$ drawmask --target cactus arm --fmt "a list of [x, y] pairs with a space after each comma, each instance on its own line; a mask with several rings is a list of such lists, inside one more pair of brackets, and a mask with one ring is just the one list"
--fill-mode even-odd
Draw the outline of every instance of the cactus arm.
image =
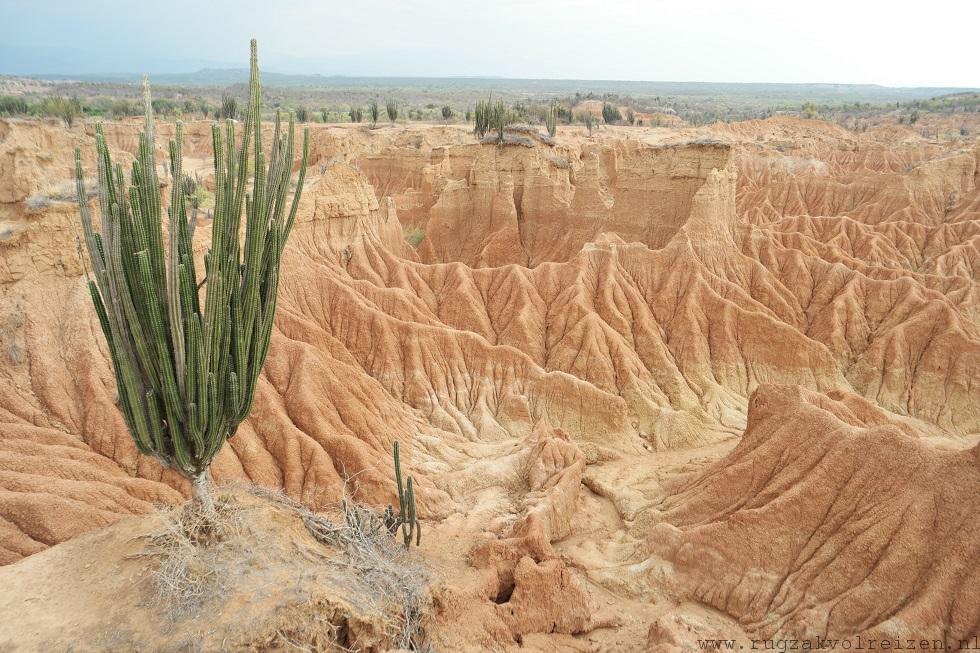
[[413, 532], [416, 526], [415, 505], [413, 483], [413, 477], [410, 475], [407, 480], [407, 500], [409, 512], [408, 523], [408, 529], [405, 540], [406, 548], [410, 547], [412, 539]]
[[283, 246], [294, 224], [300, 198], [305, 180], [305, 176], [309, 152], [309, 128], [304, 128], [301, 164], [299, 171], [299, 175], [288, 219], [282, 235]]
[[406, 519], [406, 505], [405, 496], [403, 490], [402, 478], [401, 474], [399, 452], [399, 445], [396, 440], [394, 443], [394, 451], [393, 455], [394, 459], [394, 464], [399, 502], [400, 510], [400, 520], [403, 525]]

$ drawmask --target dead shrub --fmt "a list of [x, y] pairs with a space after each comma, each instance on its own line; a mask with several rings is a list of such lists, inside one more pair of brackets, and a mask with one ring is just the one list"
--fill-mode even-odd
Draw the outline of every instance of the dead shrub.
[[172, 620], [196, 612], [207, 600], [220, 594], [225, 576], [220, 569], [227, 561], [220, 545], [241, 535], [243, 531], [242, 510], [232, 502], [217, 499], [213, 513], [208, 512], [199, 502], [193, 501], [170, 509], [164, 513], [160, 530], [147, 536], [147, 545], [140, 555], [157, 558], [159, 563], [151, 573], [154, 603], [165, 606], [168, 615]]

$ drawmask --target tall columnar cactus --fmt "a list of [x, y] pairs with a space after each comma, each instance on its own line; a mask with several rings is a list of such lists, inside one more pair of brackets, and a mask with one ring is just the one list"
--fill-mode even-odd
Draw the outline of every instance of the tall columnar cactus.
[[[256, 383], [267, 353], [275, 313], [281, 255], [296, 216], [308, 155], [308, 132], [304, 136], [298, 182], [287, 213], [286, 204], [294, 158], [295, 122], [291, 115], [284, 134], [278, 114], [268, 156], [263, 152], [257, 46], [252, 40], [249, 97], [239, 146], [233, 119], [212, 127], [215, 179], [215, 205], [210, 249], [204, 256], [205, 280], [198, 281], [185, 205], [182, 158], [182, 128], [179, 122], [169, 148], [171, 182], [166, 234], [155, 158], [154, 128], [148, 83], [144, 81], [145, 125], [128, 185], [121, 165], [113, 165], [101, 124], [96, 129], [101, 233], [96, 233], [86, 200], [80, 151], [76, 149], [75, 164], [81, 218], [92, 270], [88, 285], [109, 349], [117, 385], [120, 407], [139, 452], [155, 457], [192, 481], [195, 497], [211, 507], [208, 469], [214, 456], [249, 413], [255, 396]], [[244, 243], [240, 242], [243, 204], [245, 216]]]
[[[416, 546], [420, 546], [421, 532], [421, 526], [416, 518], [415, 500], [412, 475], [407, 477], [407, 488], [403, 487], [399, 453], [399, 445], [397, 440], [394, 444], [394, 463], [400, 510], [397, 525], [401, 526], [402, 536], [406, 549], [410, 548], [414, 536]], [[386, 512], [386, 517], [391, 514], [390, 508]]]
[[545, 116], [545, 123], [548, 135], [553, 138], [555, 137], [557, 129], [557, 125], [558, 107], [556, 102], [552, 102], [546, 111]]
[[399, 108], [397, 102], [393, 100], [386, 100], [386, 112], [389, 119], [392, 124], [396, 123], [399, 113]]
[[515, 113], [507, 108], [502, 101], [498, 101], [490, 106], [490, 125], [497, 133], [499, 142], [503, 144], [504, 140], [505, 128], [516, 121], [517, 117]]
[[480, 139], [484, 138], [490, 130], [491, 109], [492, 99], [492, 94], [486, 101], [482, 100], [478, 101], [475, 108], [474, 117], [474, 134]]

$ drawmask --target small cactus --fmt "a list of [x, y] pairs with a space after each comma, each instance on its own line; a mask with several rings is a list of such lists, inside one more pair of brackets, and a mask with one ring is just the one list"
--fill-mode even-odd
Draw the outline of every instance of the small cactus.
[[421, 532], [421, 526], [417, 520], [412, 475], [407, 476], [407, 487], [403, 487], [399, 454], [399, 445], [397, 440], [394, 444], [394, 462], [400, 509], [399, 516], [395, 519], [393, 507], [389, 505], [385, 511], [385, 523], [389, 525], [389, 529], [393, 525], [395, 529], [400, 525], [403, 539], [406, 549], [410, 548], [413, 538], [417, 546], [420, 546]]

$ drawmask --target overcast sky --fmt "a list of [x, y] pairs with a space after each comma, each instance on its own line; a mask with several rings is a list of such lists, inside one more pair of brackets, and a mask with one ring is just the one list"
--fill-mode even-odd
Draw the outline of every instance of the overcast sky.
[[672, 81], [873, 83], [892, 86], [980, 86], [978, 35], [980, 0], [933, 0], [917, 3], [852, 0], [699, 0], [481, 0], [345, 0], [221, 1], [187, 0], [147, 3], [136, 0], [0, 0], [0, 73], [192, 72], [202, 67], [245, 67], [250, 36], [259, 38], [262, 67], [267, 71], [350, 75], [435, 76], [493, 76], [539, 78]]

